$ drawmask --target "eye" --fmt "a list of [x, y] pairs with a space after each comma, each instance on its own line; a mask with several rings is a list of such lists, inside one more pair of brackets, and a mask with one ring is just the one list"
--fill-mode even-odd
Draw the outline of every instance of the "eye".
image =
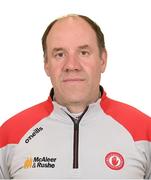
[[55, 58], [60, 59], [64, 57], [64, 55], [65, 57], [64, 52], [58, 52], [54, 54], [54, 56]]
[[81, 50], [80, 53], [81, 56], [89, 56], [89, 54], [90, 54], [88, 50]]

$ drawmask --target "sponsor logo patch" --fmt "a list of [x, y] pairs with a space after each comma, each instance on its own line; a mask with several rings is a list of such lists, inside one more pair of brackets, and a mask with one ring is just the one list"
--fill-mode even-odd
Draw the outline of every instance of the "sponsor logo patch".
[[108, 167], [113, 170], [119, 170], [123, 168], [124, 164], [124, 160], [123, 156], [119, 153], [115, 152], [111, 152], [107, 154], [105, 158], [105, 162]]
[[23, 167], [24, 169], [35, 168], [55, 168], [55, 166], [56, 158], [42, 157], [28, 157], [24, 162]]
[[27, 158], [24, 162], [23, 168], [25, 169], [30, 168], [32, 167], [33, 161], [31, 157], [29, 158]]
[[32, 133], [25, 139], [25, 143], [29, 143], [31, 139], [32, 139], [39, 133], [44, 129], [41, 127], [34, 129]]

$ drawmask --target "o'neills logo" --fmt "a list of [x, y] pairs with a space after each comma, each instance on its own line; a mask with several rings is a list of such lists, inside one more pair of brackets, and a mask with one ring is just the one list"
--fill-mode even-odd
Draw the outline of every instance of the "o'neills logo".
[[106, 155], [105, 160], [106, 165], [113, 170], [119, 170], [123, 168], [124, 164], [124, 159], [122, 155], [116, 152], [110, 152], [110, 153]]
[[41, 157], [31, 157], [27, 158], [24, 162], [23, 168], [25, 169], [34, 168], [55, 168], [55, 166], [56, 158], [43, 157], [39, 158]]
[[29, 135], [27, 139], [26, 138], [25, 143], [29, 143], [30, 140], [36, 136], [39, 132], [43, 130], [43, 128], [41, 127], [34, 129], [31, 135]]

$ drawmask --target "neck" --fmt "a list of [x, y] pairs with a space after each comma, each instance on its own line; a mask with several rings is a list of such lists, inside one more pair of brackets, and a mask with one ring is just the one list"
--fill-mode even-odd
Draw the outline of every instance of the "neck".
[[77, 104], [73, 103], [75, 104], [67, 104], [65, 105], [68, 110], [72, 113], [79, 113], [84, 111], [88, 105], [89, 104], [85, 104], [75, 103]]
[[71, 101], [67, 100], [63, 99], [65, 100], [59, 98], [59, 100], [56, 95], [56, 97], [54, 96], [53, 100], [54, 100], [59, 104], [65, 107], [72, 113], [78, 113], [83, 112], [86, 108], [87, 106], [88, 108], [89, 104], [96, 102], [101, 96], [101, 92], [99, 91], [97, 96], [91, 98], [89, 99], [90, 98], [86, 98], [90, 100], [84, 101]]
[[100, 95], [99, 93], [99, 96], [98, 96], [94, 99], [90, 101], [84, 102], [65, 102], [63, 103], [56, 100], [57, 103], [65, 107], [70, 111], [68, 112], [74, 113], [78, 113], [83, 112], [86, 108], [86, 107], [90, 106], [88, 105], [95, 102], [99, 99]]

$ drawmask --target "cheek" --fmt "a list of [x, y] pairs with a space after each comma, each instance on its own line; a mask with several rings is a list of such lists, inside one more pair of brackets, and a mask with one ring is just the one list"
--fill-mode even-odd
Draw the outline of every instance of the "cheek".
[[91, 64], [90, 64], [86, 66], [85, 65], [85, 70], [89, 76], [92, 80], [92, 81], [95, 80], [99, 79], [101, 74], [101, 72], [100, 63], [95, 64], [93, 63]]
[[49, 73], [51, 81], [53, 85], [58, 84], [59, 84], [59, 83], [61, 80], [61, 72], [58, 68], [54, 68], [52, 67], [49, 72], [50, 74]]
[[92, 82], [94, 82], [94, 85], [95, 83], [100, 81], [101, 74], [99, 69], [94, 69], [94, 71], [92, 71]]
[[62, 64], [60, 63], [54, 62], [56, 61], [50, 60], [53, 61], [49, 63], [48, 67], [50, 75], [53, 79], [58, 78], [58, 76], [61, 76], [62, 68]]

